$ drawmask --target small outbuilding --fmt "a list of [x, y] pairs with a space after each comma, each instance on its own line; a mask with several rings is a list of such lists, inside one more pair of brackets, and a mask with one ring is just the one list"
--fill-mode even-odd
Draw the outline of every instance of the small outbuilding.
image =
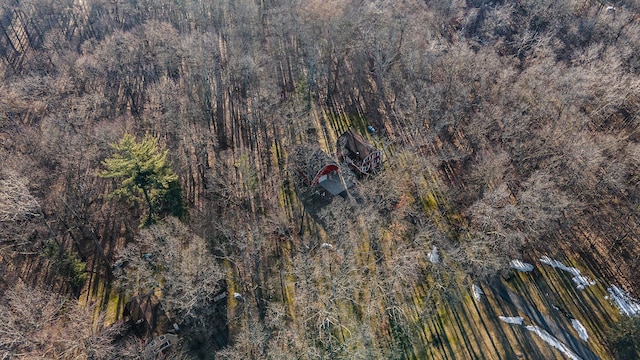
[[178, 343], [179, 339], [177, 335], [169, 333], [166, 333], [155, 338], [150, 342], [146, 346], [142, 354], [143, 359], [148, 360], [155, 359], [159, 355], [163, 354], [166, 355], [171, 347]]
[[318, 186], [334, 195], [342, 195], [346, 190], [346, 186], [339, 173], [339, 167], [336, 161], [335, 161], [318, 146], [306, 145], [299, 145], [292, 148], [289, 156], [289, 160], [293, 168], [306, 186], [313, 187]]
[[353, 169], [359, 174], [367, 174], [379, 168], [382, 163], [382, 152], [366, 141], [362, 136], [352, 129], [351, 128], [338, 138], [337, 145], [337, 151], [339, 158]]

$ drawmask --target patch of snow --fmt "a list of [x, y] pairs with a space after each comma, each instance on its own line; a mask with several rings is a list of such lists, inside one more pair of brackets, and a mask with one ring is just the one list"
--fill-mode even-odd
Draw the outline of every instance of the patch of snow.
[[482, 296], [484, 293], [481, 288], [474, 284], [472, 284], [472, 289], [473, 295], [476, 300], [476, 301], [480, 301], [482, 298]]
[[512, 324], [522, 325], [524, 319], [520, 316], [510, 317], [501, 316], [497, 317], [502, 321], [507, 323]]
[[575, 276], [571, 279], [577, 284], [577, 288], [582, 290], [587, 286], [591, 286], [597, 283], [589, 278], [589, 277], [581, 275], [580, 270], [574, 267], [569, 267], [559, 261], [551, 259], [547, 256], [543, 256], [539, 261], [545, 264], [568, 272]]
[[571, 319], [571, 322], [573, 327], [578, 333], [581, 339], [585, 341], [585, 342], [588, 341], [588, 337], [589, 337], [586, 329], [580, 321], [576, 319]]
[[533, 270], [534, 268], [535, 267], [531, 264], [524, 262], [523, 261], [514, 259], [515, 260], [511, 260], [510, 265], [510, 267], [516, 270], [523, 272], [529, 272]]
[[440, 260], [437, 247], [435, 246], [434, 245], [432, 251], [429, 252], [427, 256], [428, 256], [429, 261], [435, 264], [439, 263]]
[[619, 309], [622, 315], [631, 316], [640, 315], [640, 304], [637, 299], [632, 298], [628, 293], [614, 285], [613, 285], [607, 289], [610, 297]]
[[582, 360], [578, 355], [574, 353], [571, 349], [564, 344], [546, 331], [545, 330], [533, 325], [526, 325], [525, 328], [539, 336], [540, 338], [546, 342], [566, 355], [569, 359], [574, 360]]

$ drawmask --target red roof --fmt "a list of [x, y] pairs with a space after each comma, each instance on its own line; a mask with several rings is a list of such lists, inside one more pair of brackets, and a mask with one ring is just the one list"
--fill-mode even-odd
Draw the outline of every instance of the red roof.
[[289, 156], [289, 159], [298, 173], [308, 185], [317, 185], [320, 177], [339, 170], [338, 164], [321, 149], [317, 146], [299, 145], [293, 148]]

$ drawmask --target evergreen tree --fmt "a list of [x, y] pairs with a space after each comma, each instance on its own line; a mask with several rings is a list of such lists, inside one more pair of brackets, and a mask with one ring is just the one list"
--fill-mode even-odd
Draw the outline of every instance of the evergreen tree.
[[127, 134], [118, 142], [111, 145], [116, 151], [114, 155], [104, 160], [103, 164], [107, 169], [100, 173], [99, 177], [122, 179], [119, 187], [110, 194], [134, 203], [143, 201], [147, 206], [147, 216], [142, 225], [148, 225], [153, 223], [159, 213], [166, 210], [176, 216], [182, 216], [183, 208], [177, 176], [167, 162], [167, 155], [168, 151], [159, 149], [157, 139], [147, 135], [141, 142], [137, 142], [131, 134]]

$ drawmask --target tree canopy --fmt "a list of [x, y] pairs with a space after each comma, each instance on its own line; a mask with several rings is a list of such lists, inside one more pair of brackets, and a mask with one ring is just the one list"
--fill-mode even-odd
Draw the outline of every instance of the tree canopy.
[[[618, 330], [621, 339], [604, 339], [621, 315], [604, 295], [610, 283], [640, 298], [640, 9], [640, 0], [583, 1], [571, 0], [466, 1], [244, 0], [3, 0], [0, 60], [0, 305], [11, 304], [10, 289], [19, 280], [91, 303], [112, 323], [124, 318], [123, 303], [131, 296], [153, 293], [178, 326], [189, 356], [210, 359], [325, 359], [518, 358], [556, 358], [563, 355], [519, 325], [505, 323], [496, 315], [513, 315], [513, 304], [494, 283], [494, 279], [558, 323], [559, 334], [577, 336], [567, 314], [582, 322], [590, 336], [586, 345], [602, 359], [627, 358], [636, 332]], [[353, 184], [344, 200], [300, 184], [296, 151], [305, 146], [335, 157], [339, 137], [351, 128], [385, 153], [381, 171], [361, 178], [339, 162], [341, 176]], [[592, 288], [577, 292], [565, 269], [576, 269], [598, 282]], [[59, 323], [73, 319], [62, 315], [59, 322], [40, 322], [49, 329], [17, 332], [34, 337], [63, 330]], [[104, 358], [138, 358], [148, 339], [143, 339], [122, 356], [111, 351]], [[513, 260], [529, 263], [536, 270], [525, 274], [511, 267]], [[550, 268], [540, 257], [547, 256], [567, 268]], [[19, 357], [18, 346], [10, 348], [11, 357]], [[476, 289], [487, 295], [476, 302]]]

